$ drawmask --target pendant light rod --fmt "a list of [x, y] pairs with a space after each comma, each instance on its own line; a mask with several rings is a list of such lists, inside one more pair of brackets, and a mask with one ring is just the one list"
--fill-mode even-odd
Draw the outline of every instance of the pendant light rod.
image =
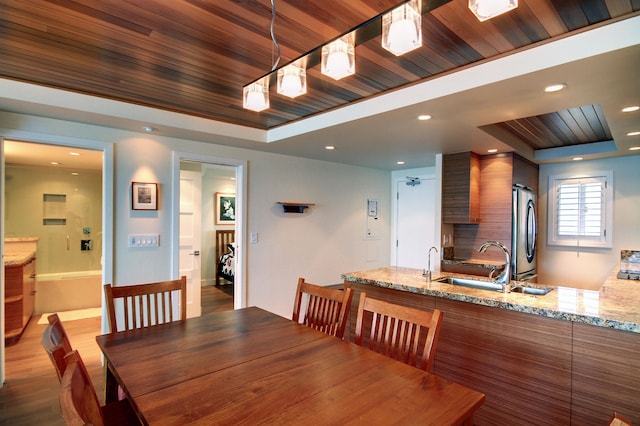
[[275, 0], [271, 0], [271, 4], [272, 14], [270, 26], [270, 33], [273, 44], [277, 52], [275, 60], [272, 53], [272, 65], [271, 72], [275, 71], [281, 58], [281, 50], [280, 46], [277, 41], [275, 35], [274, 27], [276, 16], [276, 11]]

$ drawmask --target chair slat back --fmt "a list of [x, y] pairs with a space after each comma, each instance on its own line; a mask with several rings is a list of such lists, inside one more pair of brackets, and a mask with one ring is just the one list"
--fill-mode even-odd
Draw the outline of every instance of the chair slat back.
[[432, 371], [442, 318], [442, 311], [435, 309], [430, 312], [403, 306], [381, 300], [369, 298], [364, 291], [360, 296], [354, 342], [361, 346], [365, 346], [365, 330], [369, 328], [368, 345], [369, 349], [426, 371]]
[[[186, 320], [186, 277], [184, 276], [177, 280], [137, 285], [112, 287], [109, 283], [104, 286], [111, 332], [122, 331], [153, 326], [178, 320]], [[116, 301], [120, 301], [122, 305], [124, 318], [123, 327], [118, 328], [116, 309]], [[178, 303], [179, 315], [175, 314], [173, 308]]]
[[[306, 282], [303, 278], [299, 278], [293, 312], [292, 320], [325, 333], [339, 338], [343, 338], [350, 308], [353, 292], [350, 288], [343, 290], [324, 287]], [[303, 295], [306, 300], [306, 305], [303, 304]]]
[[56, 370], [58, 378], [61, 381], [66, 368], [65, 356], [72, 351], [72, 347], [70, 341], [61, 321], [55, 312], [47, 317], [49, 323], [43, 333], [42, 340], [42, 344]]
[[67, 368], [62, 378], [59, 397], [61, 410], [63, 417], [68, 425], [72, 426], [81, 425], [91, 425], [100, 426], [104, 425], [104, 421], [99, 401], [97, 397], [96, 392], [85, 365], [78, 352], [75, 350], [66, 355]]

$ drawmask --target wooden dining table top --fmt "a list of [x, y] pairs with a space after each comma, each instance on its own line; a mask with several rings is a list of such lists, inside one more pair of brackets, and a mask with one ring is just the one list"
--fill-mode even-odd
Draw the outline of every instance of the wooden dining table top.
[[437, 425], [459, 424], [468, 419], [484, 400], [483, 394], [351, 343], [322, 333], [256, 307], [212, 314], [152, 327], [98, 336], [97, 341], [107, 361], [107, 381], [116, 379], [132, 403], [143, 423], [151, 425], [222, 424], [407, 424]]

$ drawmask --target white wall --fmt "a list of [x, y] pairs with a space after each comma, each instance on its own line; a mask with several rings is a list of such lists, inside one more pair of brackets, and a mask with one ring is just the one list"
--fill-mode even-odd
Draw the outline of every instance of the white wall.
[[[290, 317], [297, 278], [303, 276], [312, 282], [323, 284], [338, 284], [342, 273], [389, 265], [390, 172], [260, 152], [226, 146], [177, 139], [11, 113], [3, 113], [0, 117], [0, 135], [9, 138], [37, 141], [71, 138], [81, 139], [99, 146], [105, 142], [114, 144], [114, 199], [113, 212], [114, 234], [113, 248], [114, 264], [113, 283], [121, 285], [167, 279], [171, 273], [171, 208], [172, 150], [197, 154], [248, 161], [248, 215], [247, 232], [258, 232], [258, 243], [247, 245], [247, 282], [248, 306], [255, 305], [284, 316]], [[159, 209], [155, 211], [131, 211], [131, 181], [159, 182]], [[381, 234], [379, 240], [365, 241], [366, 198], [375, 195], [380, 201]], [[133, 234], [158, 233], [161, 243], [159, 248], [128, 249], [127, 236]], [[316, 204], [301, 214], [284, 214], [277, 201], [302, 201]]]
[[[539, 169], [539, 235], [538, 258], [539, 282], [589, 289], [598, 289], [607, 278], [620, 267], [620, 250], [625, 249], [640, 250], [640, 155], [627, 157], [546, 165], [541, 165]], [[548, 210], [548, 179], [551, 174], [579, 174], [591, 171], [602, 171], [613, 170], [614, 209], [613, 216], [613, 247], [609, 249], [583, 248], [578, 249], [569, 247], [547, 245]]]

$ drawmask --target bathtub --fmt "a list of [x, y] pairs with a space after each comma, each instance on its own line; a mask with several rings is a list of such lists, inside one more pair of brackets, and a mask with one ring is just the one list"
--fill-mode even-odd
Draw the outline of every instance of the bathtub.
[[101, 307], [102, 291], [102, 275], [100, 270], [94, 271], [76, 271], [59, 273], [37, 274], [36, 279], [36, 291], [34, 315], [46, 313]]

